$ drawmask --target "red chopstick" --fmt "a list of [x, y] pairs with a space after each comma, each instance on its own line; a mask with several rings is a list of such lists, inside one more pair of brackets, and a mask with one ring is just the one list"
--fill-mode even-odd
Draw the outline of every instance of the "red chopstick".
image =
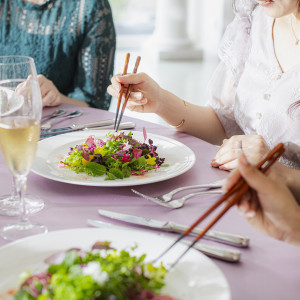
[[[119, 93], [119, 97], [118, 99], [116, 113], [114, 127], [114, 131], [116, 128], [116, 126], [118, 118], [119, 112], [122, 96], [124, 92], [126, 89], [124, 85], [122, 85]], [[130, 53], [127, 53], [126, 56], [124, 68], [123, 73], [122, 75], [126, 75], [127, 73], [128, 66], [130, 57]]]
[[[127, 89], [125, 96], [125, 98], [121, 111], [119, 120], [117, 122], [117, 126], [115, 127], [115, 131], [118, 131], [119, 126], [123, 116], [125, 109], [126, 108], [129, 97], [133, 88], [133, 86], [134, 85], [130, 84]], [[139, 55], [136, 60], [135, 65], [133, 72], [134, 73], [136, 73], [140, 62], [141, 58]], [[119, 98], [122, 98], [123, 91], [122, 91], [122, 87], [121, 89]], [[122, 94], [121, 95], [121, 90], [122, 92]]]

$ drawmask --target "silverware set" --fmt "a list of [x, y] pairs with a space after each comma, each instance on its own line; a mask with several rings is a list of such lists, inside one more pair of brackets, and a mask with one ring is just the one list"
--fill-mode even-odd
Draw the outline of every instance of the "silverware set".
[[[42, 125], [41, 126], [41, 132], [40, 137], [43, 138], [65, 133], [76, 131], [84, 130], [105, 130], [114, 129], [114, 125], [115, 119], [109, 119], [96, 122], [80, 124], [73, 124], [69, 126], [59, 128], [51, 129], [53, 125], [66, 119], [69, 119], [81, 116], [84, 113], [78, 110], [67, 113], [65, 110], [60, 109], [55, 111], [51, 114], [44, 116], [41, 121]], [[123, 130], [135, 128], [135, 122], [123, 122], [119, 124], [119, 129]]]
[[[167, 232], [183, 233], [188, 227], [188, 226], [183, 225], [168, 221], [163, 221], [137, 216], [130, 215], [99, 209], [98, 212], [101, 216], [112, 219], [153, 229], [156, 229]], [[239, 262], [241, 254], [239, 250], [227, 247], [216, 246], [209, 244], [198, 243], [193, 247], [208, 256], [229, 262]], [[205, 235], [205, 238], [228, 245], [241, 248], [246, 248], [249, 244], [249, 238], [242, 236], [213, 230], [209, 230]], [[102, 228], [109, 227], [123, 228], [119, 225], [112, 224], [112, 223], [89, 219], [87, 222], [90, 226]], [[196, 235], [200, 233], [203, 229], [195, 228], [192, 232], [192, 234]]]
[[[226, 180], [218, 180], [218, 181], [208, 184], [207, 184], [188, 186], [177, 188], [165, 194], [154, 197], [152, 196], [146, 195], [134, 189], [131, 189], [134, 193], [142, 197], [159, 205], [169, 208], [175, 208], [175, 209], [183, 207], [184, 204], [186, 200], [199, 195], [210, 194], [222, 194], [222, 190], [220, 189], [223, 185], [225, 181]], [[201, 189], [209, 189], [205, 191], [201, 191], [189, 194], [182, 197], [181, 198], [173, 199], [173, 196], [177, 193], [185, 190], [192, 189]]]
[[71, 112], [66, 114], [66, 113], [54, 116], [47, 120], [47, 122], [41, 125], [41, 130], [47, 130], [51, 129], [52, 125], [53, 125], [63, 120], [77, 117], [82, 115], [83, 113], [80, 111], [76, 110]]

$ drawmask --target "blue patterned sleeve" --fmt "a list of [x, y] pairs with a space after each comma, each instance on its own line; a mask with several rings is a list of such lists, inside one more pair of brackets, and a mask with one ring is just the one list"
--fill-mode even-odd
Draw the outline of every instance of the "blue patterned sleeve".
[[109, 108], [111, 97], [106, 91], [107, 87], [110, 83], [110, 79], [113, 73], [115, 51], [116, 45], [116, 35], [110, 6], [107, 0], [95, 0], [93, 5], [89, 7], [89, 11], [84, 11], [82, 12], [84, 20], [81, 27], [84, 32], [80, 48], [78, 52], [78, 56], [77, 67], [74, 76], [74, 89], [66, 96], [76, 99], [84, 100], [92, 107], [99, 108], [107, 110]]

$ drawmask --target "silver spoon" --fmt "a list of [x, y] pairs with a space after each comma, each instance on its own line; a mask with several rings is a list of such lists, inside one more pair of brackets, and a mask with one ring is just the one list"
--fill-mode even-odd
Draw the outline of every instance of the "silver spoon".
[[[83, 114], [82, 113], [81, 111], [74, 111], [68, 114], [51, 118], [49, 121], [42, 125], [41, 126], [41, 130], [49, 130], [54, 123], [54, 120], [60, 119], [57, 121], [60, 122], [62, 120], [77, 117]], [[55, 123], [57, 123], [56, 121]]]

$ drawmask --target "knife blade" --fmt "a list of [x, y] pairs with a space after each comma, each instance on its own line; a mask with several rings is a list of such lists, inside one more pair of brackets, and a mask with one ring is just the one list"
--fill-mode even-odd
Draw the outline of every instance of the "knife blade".
[[[194, 248], [198, 250], [204, 254], [210, 257], [218, 259], [229, 262], [238, 262], [240, 259], [241, 254], [239, 250], [232, 249], [230, 248], [226, 248], [213, 245], [204, 244], [199, 242], [193, 246], [195, 247]], [[94, 227], [104, 228], [108, 227], [109, 228], [114, 228], [123, 229], [125, 228], [111, 223], [104, 222], [97, 220], [88, 219], [87, 222], [90, 225]], [[187, 245], [191, 244], [190, 243], [189, 241], [180, 241], [183, 243]]]
[[[102, 216], [104, 216], [113, 219], [137, 225], [159, 229], [172, 232], [182, 233], [190, 227], [169, 221], [163, 221], [137, 216], [130, 215], [99, 209], [98, 212]], [[203, 236], [207, 239], [213, 240], [222, 243], [237, 247], [243, 248], [248, 247], [249, 243], [249, 238], [244, 236], [211, 230], [210, 230]], [[197, 235], [203, 230], [199, 228], [195, 228], [191, 233]]]
[[[83, 130], [100, 130], [113, 129], [114, 127], [114, 120], [104, 120], [106, 121], [102, 121], [90, 123], [79, 125], [71, 125], [71, 126], [54, 129], [49, 130], [41, 132], [40, 136], [43, 137], [61, 134], [66, 133]], [[120, 124], [119, 129], [131, 129], [135, 128], [135, 123], [131, 122], [124, 122]]]

